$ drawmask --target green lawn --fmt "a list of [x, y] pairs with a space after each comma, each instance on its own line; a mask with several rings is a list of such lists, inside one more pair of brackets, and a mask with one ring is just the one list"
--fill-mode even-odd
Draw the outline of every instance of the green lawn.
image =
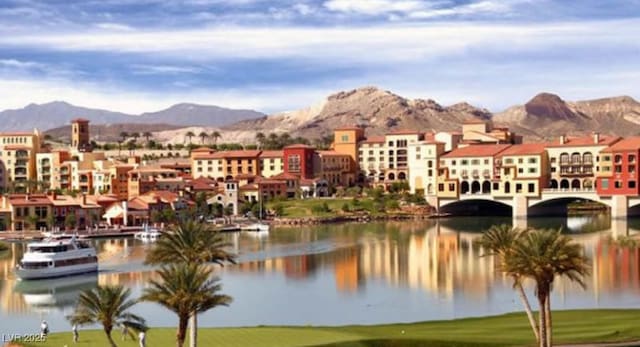
[[[267, 208], [273, 210], [275, 205], [281, 205], [283, 208], [283, 217], [293, 218], [314, 217], [333, 217], [337, 215], [350, 214], [355, 211], [366, 212], [373, 215], [380, 214], [376, 211], [374, 199], [365, 197], [356, 199], [357, 203], [351, 198], [332, 198], [310, 199], [298, 199], [267, 203]], [[326, 203], [330, 211], [319, 211], [318, 208]], [[350, 207], [348, 212], [343, 212], [343, 206], [346, 204]]]
[[[199, 346], [249, 346], [253, 347], [326, 346], [354, 347], [393, 346], [531, 346], [533, 337], [524, 312], [491, 317], [417, 323], [367, 326], [315, 327], [260, 327], [238, 328], [201, 328], [199, 332]], [[554, 312], [554, 343], [572, 343], [633, 341], [640, 340], [640, 310], [575, 310]], [[71, 332], [51, 334], [46, 343], [24, 345], [25, 347], [48, 346], [107, 346], [106, 339], [101, 331], [80, 331], [80, 343], [73, 345]], [[148, 346], [159, 347], [174, 346], [175, 329], [167, 328], [155, 328], [148, 331]], [[137, 346], [133, 341], [118, 343], [119, 346]], [[119, 332], [115, 332], [116, 341], [121, 342]]]

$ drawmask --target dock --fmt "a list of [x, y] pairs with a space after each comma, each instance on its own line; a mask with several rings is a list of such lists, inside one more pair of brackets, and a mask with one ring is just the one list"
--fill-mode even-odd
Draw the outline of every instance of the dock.
[[[136, 232], [144, 230], [142, 226], [136, 226], [134, 227], [128, 227], [82, 230], [62, 232], [56, 235], [72, 237], [74, 235], [81, 239], [112, 238], [133, 237]], [[20, 241], [41, 240], [46, 237], [44, 233], [40, 231], [18, 231], [16, 232], [0, 232], [0, 240], [9, 241]]]

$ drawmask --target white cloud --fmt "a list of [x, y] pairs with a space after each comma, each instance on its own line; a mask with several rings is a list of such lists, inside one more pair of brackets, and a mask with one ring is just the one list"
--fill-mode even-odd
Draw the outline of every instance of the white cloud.
[[553, 48], [639, 47], [640, 43], [636, 39], [640, 34], [640, 19], [630, 20], [527, 24], [455, 23], [441, 23], [346, 28], [264, 27], [214, 27], [190, 30], [113, 32], [96, 31], [83, 33], [57, 33], [51, 34], [0, 36], [0, 46], [34, 47], [40, 50], [79, 52], [127, 53], [171, 58], [179, 61], [204, 62], [235, 59], [295, 59], [337, 64], [346, 63], [374, 63], [385, 64], [418, 61], [458, 54], [464, 54], [471, 49], [501, 53], [514, 53], [521, 54]]
[[13, 59], [0, 59], [0, 67], [19, 69], [23, 69], [42, 68], [44, 67], [44, 64], [39, 63], [30, 61], [24, 61]]
[[424, 9], [430, 5], [424, 1], [416, 0], [329, 0], [324, 3], [324, 6], [331, 11], [353, 13], [357, 13], [369, 15], [378, 15], [393, 12], [410, 12]]
[[117, 23], [105, 22], [103, 23], [97, 23], [95, 26], [96, 28], [105, 30], [106, 31], [132, 31], [135, 29], [134, 28], [125, 24]]
[[203, 70], [197, 67], [187, 66], [158, 65], [134, 64], [136, 65], [132, 65], [133, 73], [141, 75], [159, 75], [182, 74], [192, 74], [197, 73]]

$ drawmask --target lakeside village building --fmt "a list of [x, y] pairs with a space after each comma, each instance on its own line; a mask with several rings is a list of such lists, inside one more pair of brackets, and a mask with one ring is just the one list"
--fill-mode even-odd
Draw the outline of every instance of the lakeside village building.
[[[123, 161], [92, 149], [88, 119], [73, 119], [71, 130], [71, 146], [64, 148], [45, 147], [41, 132], [0, 133], [0, 189], [4, 192], [0, 205], [0, 230], [20, 230], [56, 227], [64, 229], [66, 216], [73, 214], [80, 229], [104, 225], [140, 225], [150, 222], [152, 213], [168, 208], [178, 210], [194, 205], [195, 194], [205, 192], [210, 205], [218, 204], [230, 208], [237, 216], [240, 204], [276, 198], [326, 198], [336, 190], [358, 185], [388, 189], [394, 182], [407, 181], [412, 193], [424, 196], [431, 206], [443, 211], [463, 200], [488, 200], [512, 207], [514, 217], [526, 217], [531, 206], [555, 199], [586, 199], [601, 202], [610, 208], [613, 217], [626, 217], [628, 209], [640, 203], [639, 167], [640, 137], [624, 138], [595, 134], [579, 137], [562, 136], [556, 140], [542, 143], [522, 143], [522, 137], [502, 127], [483, 121], [466, 121], [459, 132], [394, 131], [381, 136], [367, 136], [361, 127], [341, 127], [334, 130], [334, 142], [330, 150], [319, 150], [304, 144], [291, 145], [279, 150], [248, 150], [218, 151], [205, 147], [193, 149], [188, 159], [172, 159], [170, 163], [147, 163], [132, 155]], [[59, 192], [74, 192], [70, 196]]]

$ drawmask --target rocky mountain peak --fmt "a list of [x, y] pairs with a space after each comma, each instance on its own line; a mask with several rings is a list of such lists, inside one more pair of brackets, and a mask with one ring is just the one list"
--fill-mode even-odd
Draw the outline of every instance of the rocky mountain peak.
[[559, 120], [562, 119], [566, 120], [568, 119], [575, 118], [575, 114], [568, 106], [564, 100], [563, 100], [557, 95], [549, 93], [541, 93], [537, 95], [524, 105], [527, 115]]

